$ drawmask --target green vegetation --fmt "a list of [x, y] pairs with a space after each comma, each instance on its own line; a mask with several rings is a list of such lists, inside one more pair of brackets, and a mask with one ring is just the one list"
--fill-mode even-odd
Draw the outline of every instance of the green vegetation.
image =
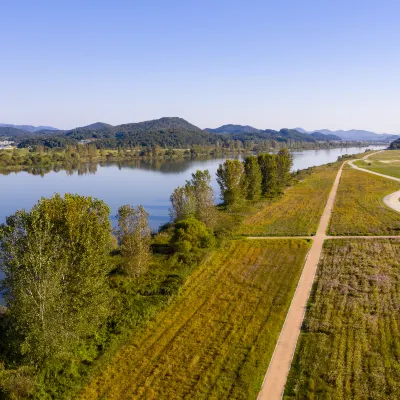
[[154, 322], [140, 335], [135, 336], [129, 345], [120, 351], [105, 371], [95, 378], [82, 394], [81, 399], [120, 399], [127, 395], [139, 399], [180, 399], [184, 398], [209, 399], [249, 399], [256, 398], [296, 286], [309, 245], [306, 241], [299, 240], [259, 241], [242, 240], [229, 242], [224, 249], [217, 252], [190, 277], [177, 301], [157, 317]]
[[400, 149], [400, 139], [398, 139], [394, 141], [390, 144], [390, 149], [395, 150]]
[[400, 179], [400, 150], [394, 150], [392, 151], [387, 151], [378, 153], [372, 156], [366, 160], [359, 160], [354, 163], [359, 167], [362, 168], [386, 175], [392, 176]]
[[260, 202], [248, 213], [238, 231], [242, 234], [249, 236], [294, 236], [311, 235], [315, 234], [321, 216], [331, 189], [339, 167], [341, 163], [335, 163], [329, 165], [311, 168], [307, 171], [303, 171], [298, 175], [294, 174], [294, 179], [299, 181], [286, 190], [282, 196]]
[[276, 197], [282, 189], [290, 183], [290, 171], [293, 161], [292, 156], [287, 149], [282, 149], [276, 154], [261, 153], [256, 157], [247, 157], [243, 163], [237, 160], [226, 160], [224, 164], [220, 164], [217, 173], [217, 181], [221, 190], [221, 196], [226, 206], [235, 208], [243, 203], [245, 199], [251, 200], [255, 200], [259, 198], [261, 194], [270, 197]]
[[244, 195], [247, 200], [257, 200], [261, 197], [262, 191], [262, 175], [258, 160], [256, 156], [250, 156], [245, 158], [244, 165], [244, 173], [246, 178], [245, 181]]
[[202, 171], [199, 170], [192, 174], [192, 179], [186, 182], [185, 186], [176, 188], [170, 197], [171, 205], [170, 214], [172, 221], [176, 222], [193, 217], [202, 222], [208, 227], [211, 228], [215, 226], [216, 222], [216, 211], [214, 203], [214, 193], [212, 187], [210, 186], [211, 180], [211, 176], [208, 170]]
[[388, 179], [352, 169], [351, 167], [347, 167], [343, 172], [339, 186], [329, 229], [329, 233], [333, 235], [397, 235], [400, 231], [400, 215], [394, 211], [385, 206], [383, 202], [383, 197], [399, 189], [399, 184]]
[[217, 181], [220, 187], [221, 191], [221, 197], [225, 204], [229, 206], [235, 206], [243, 202], [244, 198], [245, 184], [244, 168], [244, 164], [238, 160], [226, 160], [224, 164], [220, 164], [217, 173]]
[[150, 249], [151, 241], [151, 231], [148, 225], [148, 219], [149, 215], [140, 204], [137, 209], [129, 205], [125, 205], [118, 208], [118, 213], [116, 217], [118, 222], [118, 228], [115, 233], [119, 243], [121, 256], [124, 257], [123, 270], [128, 276], [133, 277], [139, 276], [147, 270], [151, 255]]
[[333, 399], [337, 400], [360, 399], [400, 399], [400, 338], [399, 329], [400, 245], [400, 241], [387, 239], [349, 240], [336, 239], [325, 242], [323, 257], [318, 268], [316, 281], [298, 344], [285, 391], [284, 399]]

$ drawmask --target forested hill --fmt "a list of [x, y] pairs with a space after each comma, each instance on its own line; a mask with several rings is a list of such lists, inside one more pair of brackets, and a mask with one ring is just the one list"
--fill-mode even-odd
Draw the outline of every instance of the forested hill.
[[51, 131], [47, 130], [31, 133], [27, 132], [26, 135], [12, 135], [21, 147], [29, 147], [41, 145], [47, 147], [64, 147], [69, 144], [74, 145], [82, 141], [89, 141], [95, 143], [97, 148], [111, 148], [144, 146], [160, 146], [164, 148], [188, 148], [195, 145], [206, 146], [216, 146], [229, 147], [233, 141], [239, 141], [250, 146], [251, 143], [256, 144], [274, 140], [280, 142], [299, 142], [316, 143], [321, 140], [329, 141], [333, 138], [321, 134], [317, 137], [293, 129], [269, 130], [271, 129], [261, 130], [249, 126], [229, 125], [212, 130], [204, 130], [179, 117], [166, 117], [158, 119], [136, 123], [125, 124], [114, 126], [100, 122], [70, 130]]
[[262, 131], [258, 129], [248, 125], [243, 126], [243, 125], [226, 124], [218, 128], [206, 128], [205, 130], [211, 133], [224, 134], [233, 134], [252, 133], [256, 133]]

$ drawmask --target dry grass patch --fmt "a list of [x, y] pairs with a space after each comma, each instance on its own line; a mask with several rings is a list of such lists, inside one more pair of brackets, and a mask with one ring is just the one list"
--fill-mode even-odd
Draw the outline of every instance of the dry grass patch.
[[305, 240], [286, 240], [268, 241], [241, 240], [230, 242], [225, 249], [216, 252], [206, 264], [198, 268], [189, 280], [178, 299], [165, 310], [143, 334], [134, 338], [131, 344], [121, 350], [105, 371], [92, 381], [82, 394], [81, 399], [189, 399], [256, 399], [260, 387], [298, 281], [309, 245]]
[[315, 172], [308, 176], [302, 181], [287, 189], [283, 196], [268, 203], [264, 204], [261, 210], [246, 218], [240, 229], [240, 233], [250, 236], [302, 236], [315, 234], [323, 211], [340, 165], [340, 163], [335, 163], [330, 165], [315, 168]]
[[342, 175], [337, 194], [332, 217], [329, 229], [329, 233], [333, 235], [400, 235], [400, 214], [390, 209], [383, 204], [383, 197], [400, 189], [400, 184], [386, 178], [377, 176], [364, 172], [355, 170], [347, 166]]
[[285, 391], [284, 399], [333, 399], [337, 400], [364, 399], [400, 399], [400, 333], [399, 329], [400, 297], [400, 241], [389, 239], [364, 240], [358, 239], [336, 240], [325, 242], [323, 257], [318, 268], [316, 283], [299, 341]]

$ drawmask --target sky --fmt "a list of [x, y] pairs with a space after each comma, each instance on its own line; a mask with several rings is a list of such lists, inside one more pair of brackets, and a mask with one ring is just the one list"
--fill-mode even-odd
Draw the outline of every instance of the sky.
[[232, 123], [272, 129], [302, 127], [306, 129], [362, 129], [388, 133], [400, 133], [400, 23], [400, 2], [383, 0], [286, 0], [274, 1], [200, 0], [82, 1], [0, 0], [0, 123], [51, 125], [61, 129], [67, 129], [100, 121], [115, 125], [159, 118], [165, 116], [179, 116], [202, 128]]

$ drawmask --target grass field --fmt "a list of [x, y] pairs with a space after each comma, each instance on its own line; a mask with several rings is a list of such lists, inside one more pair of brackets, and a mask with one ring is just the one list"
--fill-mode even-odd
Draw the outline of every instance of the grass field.
[[299, 340], [286, 387], [284, 399], [329, 399], [333, 400], [400, 399], [400, 322], [399, 318], [400, 292], [400, 241], [388, 239], [371, 239], [367, 240], [355, 239], [338, 239], [325, 242], [324, 254], [319, 266], [315, 286]]
[[385, 150], [387, 151], [380, 152], [371, 156], [369, 159], [370, 160], [387, 160], [400, 159], [400, 150]]
[[292, 236], [311, 235], [315, 234], [321, 216], [338, 170], [341, 163], [336, 163], [329, 166], [317, 167], [313, 173], [300, 182], [286, 190], [283, 196], [263, 205], [261, 210], [246, 218], [240, 229], [240, 233], [249, 236]]
[[383, 202], [383, 197], [400, 189], [400, 184], [385, 178], [377, 176], [364, 172], [355, 170], [348, 166], [343, 172], [339, 186], [329, 229], [329, 233], [333, 235], [400, 235], [400, 214], [386, 207]]
[[107, 369], [91, 382], [81, 395], [81, 399], [187, 399], [256, 399], [283, 323], [300, 274], [309, 245], [305, 240], [285, 240], [269, 241], [239, 240], [230, 242], [226, 248], [215, 253], [210, 260], [192, 275], [178, 299], [159, 316], [143, 335], [134, 338], [131, 344], [120, 351]]
[[369, 160], [371, 159], [356, 161], [355, 164], [356, 166], [379, 173], [386, 175], [392, 176], [400, 179], [400, 156], [395, 157], [394, 154], [391, 159], [388, 159], [385, 153], [380, 153], [375, 155], [377, 157], [381, 154], [383, 154], [383, 158], [378, 160], [379, 159]]

